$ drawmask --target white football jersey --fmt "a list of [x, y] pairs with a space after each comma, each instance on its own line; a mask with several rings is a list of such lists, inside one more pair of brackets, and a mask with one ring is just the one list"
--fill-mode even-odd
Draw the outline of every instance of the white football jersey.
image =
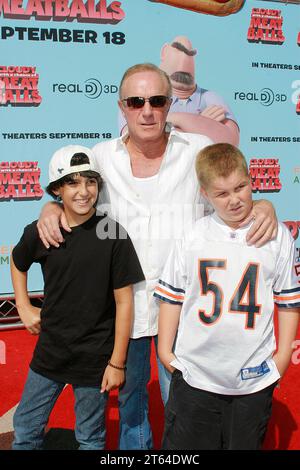
[[270, 385], [281, 377], [272, 358], [276, 346], [273, 321], [274, 301], [279, 307], [290, 308], [300, 307], [300, 287], [295, 270], [295, 249], [293, 240], [288, 230], [283, 224], [279, 224], [277, 239], [259, 248], [247, 245], [246, 237], [249, 227], [233, 230], [215, 214], [197, 220], [194, 230], [182, 240], [177, 242], [168, 260], [154, 295], [157, 299], [174, 304], [182, 304], [180, 320], [174, 353], [177, 358], [170, 364], [182, 371], [184, 380], [193, 387], [221, 394], [234, 395], [254, 393]]

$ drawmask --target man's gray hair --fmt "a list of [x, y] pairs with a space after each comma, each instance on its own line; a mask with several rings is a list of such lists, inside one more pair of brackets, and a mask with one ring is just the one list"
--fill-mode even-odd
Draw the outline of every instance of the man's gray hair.
[[141, 72], [145, 72], [149, 71], [157, 73], [165, 82], [167, 87], [167, 96], [170, 97], [172, 96], [172, 87], [170, 79], [168, 75], [156, 65], [151, 63], [141, 63], [132, 66], [126, 70], [121, 80], [119, 88], [119, 98], [122, 99], [122, 91], [123, 85], [126, 79], [135, 74]]

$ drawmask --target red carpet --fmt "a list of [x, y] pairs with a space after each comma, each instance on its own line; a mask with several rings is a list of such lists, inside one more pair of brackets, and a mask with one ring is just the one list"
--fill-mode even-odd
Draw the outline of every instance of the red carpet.
[[[300, 449], [300, 424], [299, 365], [291, 365], [280, 385], [280, 389], [276, 389], [274, 397], [273, 414], [269, 427], [264, 446], [265, 449]], [[1, 389], [0, 394], [0, 417], [17, 404], [20, 399], [27, 373], [29, 364], [36, 339], [24, 330], [0, 332], [1, 339], [6, 345], [6, 364], [0, 364]], [[160, 443], [163, 427], [163, 409], [160, 397], [155, 364], [153, 359], [152, 376], [149, 386], [150, 400], [150, 420], [154, 435], [154, 444], [156, 449], [160, 448]], [[49, 428], [72, 428], [74, 424], [73, 397], [71, 387], [66, 387], [59, 399], [50, 417]], [[113, 392], [110, 397], [107, 420], [107, 449], [117, 449], [118, 427], [117, 393]]]

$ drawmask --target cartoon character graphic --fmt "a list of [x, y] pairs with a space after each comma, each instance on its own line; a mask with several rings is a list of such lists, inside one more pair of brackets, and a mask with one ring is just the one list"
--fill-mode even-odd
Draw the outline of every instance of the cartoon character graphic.
[[222, 97], [213, 91], [202, 88], [196, 83], [195, 74], [195, 57], [198, 51], [193, 48], [190, 39], [184, 36], [176, 36], [170, 45], [169, 42], [162, 47], [160, 68], [168, 74], [171, 80], [173, 94], [172, 99], [172, 103], [168, 117], [168, 121], [172, 123], [177, 129], [182, 131], [203, 134], [209, 137], [215, 142], [227, 142], [237, 146], [239, 142], [239, 128], [235, 118], [231, 110]]

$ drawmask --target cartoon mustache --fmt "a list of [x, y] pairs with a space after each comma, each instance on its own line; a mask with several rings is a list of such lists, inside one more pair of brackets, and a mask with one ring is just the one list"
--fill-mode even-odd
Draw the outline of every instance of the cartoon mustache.
[[175, 72], [170, 76], [171, 80], [176, 81], [174, 82], [181, 83], [187, 85], [193, 85], [194, 83], [194, 78], [190, 73], [181, 71], [177, 71], [179, 72]]

